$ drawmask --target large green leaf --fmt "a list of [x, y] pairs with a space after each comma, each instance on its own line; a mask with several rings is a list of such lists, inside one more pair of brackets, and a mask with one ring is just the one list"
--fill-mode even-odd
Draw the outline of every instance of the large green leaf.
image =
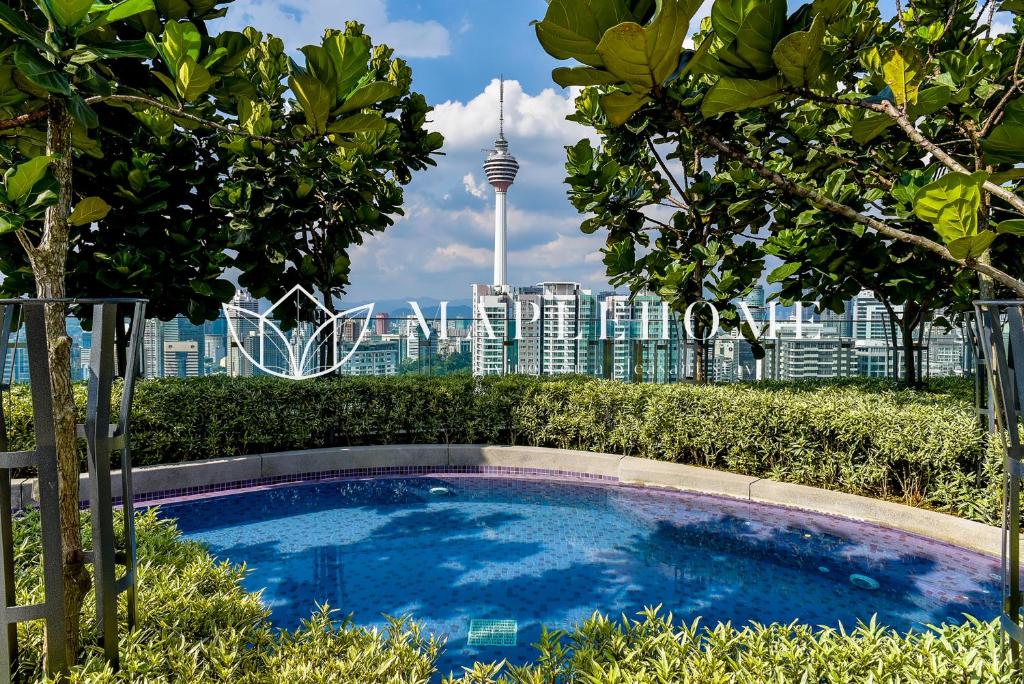
[[914, 212], [921, 219], [932, 224], [949, 247], [957, 239], [977, 235], [981, 195], [980, 187], [987, 177], [985, 172], [970, 174], [950, 173], [920, 189], [914, 197]]
[[54, 65], [40, 56], [34, 49], [23, 43], [18, 43], [15, 48], [14, 55], [14, 63], [21, 75], [32, 84], [48, 92], [70, 96], [71, 92], [70, 84], [65, 76], [56, 70]]
[[543, 48], [551, 55], [559, 59], [575, 59], [584, 64], [601, 68], [604, 64], [598, 52], [598, 45], [607, 30], [621, 23], [634, 20], [625, 3], [618, 0], [552, 0], [549, 4], [543, 20], [534, 23], [537, 37]]
[[776, 268], [768, 275], [767, 280], [768, 283], [777, 283], [785, 280], [798, 272], [802, 268], [801, 263], [791, 262], [789, 263], [785, 263]]
[[782, 97], [782, 89], [785, 84], [781, 77], [777, 76], [762, 80], [755, 80], [723, 77], [707, 92], [701, 106], [702, 113], [708, 117], [727, 112], [737, 111], [760, 106], [773, 102]]
[[55, 21], [61, 28], [69, 28], [78, 25], [88, 14], [93, 4], [92, 0], [48, 0], [48, 5]]
[[1024, 219], [1012, 219], [1001, 222], [995, 226], [996, 232], [1000, 234], [1007, 234], [1024, 237]]
[[170, 67], [173, 73], [178, 73], [185, 59], [190, 57], [195, 63], [199, 60], [202, 41], [201, 34], [194, 25], [188, 22], [170, 22], [165, 25], [163, 37], [161, 44], [163, 57]]
[[[129, 18], [143, 12], [156, 9], [153, 0], [123, 0], [115, 4], [105, 6], [97, 4], [92, 7], [94, 11], [100, 10], [101, 12], [81, 29], [82, 34], [103, 27], [111, 23]], [[187, 14], [182, 14], [173, 18], [177, 19], [184, 18]]]
[[976, 234], [954, 239], [948, 242], [947, 246], [952, 256], [959, 259], [976, 259], [982, 255], [991, 245], [994, 240], [997, 236], [996, 232], [986, 230]]
[[366, 132], [379, 132], [385, 130], [386, 123], [380, 114], [376, 112], [366, 112], [353, 114], [333, 123], [328, 126], [328, 132], [342, 134]]
[[774, 71], [773, 50], [785, 27], [786, 15], [786, 0], [770, 0], [753, 8], [742, 20], [734, 40], [734, 48], [736, 56], [762, 76]]
[[137, 41], [118, 41], [110, 45], [91, 45], [83, 46], [77, 49], [71, 59], [73, 64], [85, 64], [94, 62], [99, 60], [127, 58], [132, 59], [145, 59], [153, 57], [156, 53], [153, 47], [148, 41], [141, 40]]
[[999, 124], [993, 128], [983, 142], [983, 149], [986, 160], [992, 163], [1016, 163], [1024, 161], [1024, 97], [1019, 97], [1007, 104], [1003, 116]]
[[885, 114], [871, 113], [866, 113], [864, 116], [853, 123], [851, 129], [851, 135], [855, 142], [861, 144], [865, 144], [879, 135], [895, 123], [891, 117]]
[[296, 97], [306, 118], [307, 124], [317, 133], [322, 133], [326, 130], [327, 122], [333, 100], [332, 94], [327, 86], [311, 75], [304, 75], [296, 74], [289, 79], [289, 85]]
[[306, 58], [306, 68], [309, 73], [325, 84], [331, 83], [335, 83], [337, 76], [335, 71], [334, 62], [327, 50], [320, 46], [314, 45], [309, 45], [301, 48], [301, 51]]
[[614, 126], [623, 125], [638, 109], [651, 100], [646, 93], [628, 93], [617, 91], [600, 96], [600, 105], [610, 123]]
[[825, 22], [817, 15], [808, 30], [791, 33], [778, 41], [772, 54], [773, 61], [785, 78], [793, 85], [799, 87], [809, 87], [821, 73], [821, 63], [823, 55], [823, 44], [825, 33]]
[[920, 62], [915, 52], [910, 47], [892, 48], [883, 60], [882, 69], [885, 83], [891, 88], [895, 102], [898, 106], [902, 107], [909, 103], [916, 103], [922, 74]]
[[110, 206], [101, 198], [93, 196], [85, 198], [79, 201], [75, 207], [68, 220], [72, 226], [78, 226], [87, 225], [100, 220], [106, 217], [110, 210]]
[[578, 86], [611, 85], [619, 83], [619, 79], [613, 74], [605, 70], [592, 67], [560, 67], [552, 70], [552, 79], [559, 85], [563, 87]]
[[658, 14], [646, 28], [634, 22], [623, 22], [606, 31], [597, 46], [597, 52], [607, 70], [636, 91], [650, 89], [666, 81], [678, 68], [683, 44], [689, 25], [689, 20], [700, 4], [691, 0], [685, 3], [675, 0], [662, 0]]
[[5, 184], [8, 200], [12, 202], [18, 202], [26, 197], [35, 185], [45, 177], [49, 165], [53, 158], [52, 156], [40, 156], [23, 163], [8, 171], [5, 175]]
[[183, 99], [189, 102], [193, 102], [209, 90], [213, 83], [213, 79], [209, 71], [190, 56], [185, 56], [182, 61], [177, 74], [177, 84], [179, 93]]
[[340, 108], [341, 113], [355, 111], [379, 102], [401, 95], [401, 90], [396, 86], [390, 83], [382, 81], [378, 81], [366, 85], [358, 89], [347, 98]]
[[334, 101], [341, 99], [350, 93], [367, 72], [370, 49], [369, 41], [364, 37], [348, 36], [339, 33], [328, 38], [324, 42], [324, 47], [334, 66], [334, 71], [337, 81], [334, 85]]
[[42, 34], [19, 13], [6, 3], [0, 3], [0, 26], [31, 45], [40, 51], [54, 53], [55, 51], [43, 41]]
[[69, 108], [74, 119], [79, 123], [90, 129], [98, 127], [99, 123], [98, 116], [94, 110], [89, 106], [81, 96], [76, 93], [70, 98], [69, 104]]
[[146, 11], [156, 9], [152, 0], [123, 0], [114, 5], [105, 15], [105, 22], [109, 23], [126, 19]]
[[24, 223], [24, 217], [17, 213], [0, 210], [0, 235], [18, 230]]
[[714, 0], [710, 15], [711, 26], [717, 36], [725, 43], [729, 43], [734, 39], [742, 21], [746, 14], [758, 4], [757, 0]]

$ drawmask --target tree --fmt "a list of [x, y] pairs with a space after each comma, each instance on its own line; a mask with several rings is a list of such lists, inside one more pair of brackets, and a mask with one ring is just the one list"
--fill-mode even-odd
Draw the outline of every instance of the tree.
[[655, 291], [676, 311], [693, 321], [694, 379], [701, 384], [708, 380], [709, 339], [714, 321], [711, 304], [720, 315], [723, 329], [739, 328], [742, 321], [733, 304], [736, 298], [749, 293], [763, 271], [763, 259], [758, 246], [749, 233], [767, 221], [768, 215], [761, 209], [736, 208], [734, 185], [721, 182], [713, 171], [721, 169], [722, 159], [686, 132], [673, 129], [671, 121], [650, 111], [621, 127], [610, 126], [594, 91], [586, 91], [576, 100], [576, 113], [569, 118], [599, 132], [601, 147], [596, 149], [587, 138], [567, 149], [568, 195], [578, 211], [589, 215], [580, 228], [587, 234], [604, 228], [608, 230], [604, 261], [613, 286], [628, 285], [633, 293], [643, 290]]
[[[312, 125], [334, 133], [355, 133], [335, 147], [310, 141], [288, 148], [242, 139], [232, 143], [232, 170], [213, 204], [231, 215], [231, 247], [237, 254], [234, 263], [242, 272], [238, 281], [255, 296], [276, 300], [297, 284], [312, 285], [321, 293], [325, 307], [334, 313], [336, 300], [349, 284], [350, 263], [348, 248], [362, 243], [364, 236], [393, 226], [395, 215], [402, 215], [403, 186], [412, 180], [412, 173], [435, 164], [431, 156], [442, 146], [442, 135], [423, 129], [430, 109], [422, 95], [411, 91], [412, 70], [386, 46], [373, 46], [360, 25], [351, 21], [344, 32], [328, 31], [321, 45], [304, 47], [310, 70], [292, 75], [292, 88], [299, 98], [322, 98], [324, 111], [362, 111], [357, 119], [346, 119], [332, 130], [320, 121], [308, 125], [296, 110], [275, 111], [270, 134], [283, 135], [294, 128], [301, 135]], [[242, 69], [258, 90], [274, 91], [291, 69], [288, 58], [276, 50], [247, 58]], [[338, 88], [326, 87], [337, 81]]]
[[[277, 38], [256, 45], [253, 32], [210, 34], [206, 22], [225, 14], [220, 0], [126, 0], [110, 4], [81, 0], [19, 0], [0, 6], [0, 131], [15, 140], [2, 148], [7, 169], [0, 198], [0, 234], [13, 234], [26, 257], [37, 297], [63, 298], [70, 284], [102, 290], [126, 286], [127, 291], [145, 293], [161, 279], [173, 280], [171, 300], [201, 319], [214, 301], [228, 295], [219, 278], [224, 266], [217, 232], [197, 223], [207, 210], [205, 198], [185, 196], [209, 192], [237, 140], [285, 148], [316, 144], [333, 149], [351, 142], [360, 132], [378, 127], [377, 116], [361, 111], [391, 96], [392, 91], [374, 82], [354, 93], [345, 85], [351, 73], [368, 74], [370, 55], [355, 51], [344, 55], [337, 71], [325, 75], [313, 50], [305, 51], [305, 64], [289, 63], [289, 85], [296, 94], [295, 112], [306, 124], [289, 129], [276, 125], [271, 113], [282, 116], [284, 84], [260, 93], [239, 68], [253, 50], [284, 54]], [[66, 306], [46, 305], [47, 341], [55, 419], [69, 661], [77, 651], [80, 608], [89, 583], [79, 526], [76, 414], [70, 383], [70, 345], [65, 326]], [[138, 235], [144, 254], [129, 254], [132, 238], [120, 239], [126, 224], [129, 231], [157, 231], [148, 237]], [[176, 184], [190, 175], [188, 153], [197, 152], [192, 168], [197, 182], [186, 190]], [[153, 254], [160, 249], [184, 253], [183, 266]], [[27, 284], [27, 270], [12, 269], [12, 286]], [[192, 254], [190, 240], [201, 234], [210, 239]], [[95, 277], [87, 276], [90, 255], [101, 261]], [[172, 163], [162, 164], [149, 154], [163, 151]], [[135, 220], [114, 224], [118, 210]], [[180, 223], [163, 233], [158, 228], [166, 220]], [[139, 135], [146, 139], [142, 150], [134, 148]], [[94, 295], [98, 292], [73, 291], [77, 295]], [[199, 210], [188, 223], [189, 209]]]
[[[991, 296], [995, 286], [1024, 297], [1024, 281], [993, 261], [993, 245], [1017, 244], [1024, 231], [1021, 173], [1013, 165], [1024, 160], [1024, 78], [1021, 73], [1023, 4], [1010, 0], [1000, 7], [1015, 14], [1012, 32], [991, 38], [988, 25], [974, 16], [974, 2], [925, 0], [885, 22], [874, 3], [855, 3], [850, 0], [817, 0], [788, 15], [784, 0], [716, 0], [692, 50], [682, 47], [699, 0], [662, 0], [652, 15], [649, 4], [618, 0], [553, 0], [544, 19], [535, 25], [542, 47], [558, 59], [576, 59], [582, 66], [556, 69], [552, 76], [558, 84], [597, 87], [603, 112], [612, 125], [631, 124], [652, 112], [671, 117], [675, 130], [688, 132], [729, 161], [731, 170], [743, 170], [773, 202], [806, 202], [808, 211], [829, 213], [839, 231], [873, 231], [889, 242], [904, 242], [955, 268], [980, 274], [982, 296]], [[876, 170], [875, 159], [884, 167], [888, 145], [904, 145], [919, 162], [928, 155], [938, 163], [929, 178], [898, 176], [887, 192], [910, 194], [914, 216], [930, 230], [874, 207], [859, 209], [839, 199], [844, 185], [812, 174], [778, 149], [794, 141], [834, 150], [857, 161], [849, 174], [863, 183]]]
[[869, 290], [887, 311], [892, 377], [912, 387], [920, 384], [921, 372], [917, 350], [922, 346], [923, 323], [932, 321], [950, 326], [950, 322], [936, 320], [936, 312], [941, 306], [950, 315], [964, 312], [978, 292], [967, 272], [958, 271], [949, 264], [932, 259], [906, 243], [888, 243], [872, 232], [859, 236], [825, 223], [798, 229], [778, 229], [765, 244], [765, 252], [781, 259], [785, 262], [769, 275], [768, 281], [780, 284], [779, 298], [784, 303], [815, 301], [839, 314], [845, 311], [845, 304], [862, 290]]

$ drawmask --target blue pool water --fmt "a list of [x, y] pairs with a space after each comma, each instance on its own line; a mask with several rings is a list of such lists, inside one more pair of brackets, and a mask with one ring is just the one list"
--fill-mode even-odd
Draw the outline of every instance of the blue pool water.
[[[245, 584], [251, 590], [263, 589], [275, 625], [292, 629], [320, 603], [326, 602], [363, 624], [384, 626], [382, 615], [413, 614], [429, 632], [448, 635], [447, 651], [439, 664], [444, 673], [479, 660], [529, 661], [542, 625], [564, 629], [595, 612], [633, 614], [645, 606], [659, 604], [682, 620], [784, 622], [796, 620], [817, 625], [852, 625], [877, 613], [879, 621], [902, 631], [961, 619], [965, 612], [987, 620], [996, 614], [1000, 599], [996, 560], [921, 538], [850, 521], [733, 500], [648, 489], [547, 480], [446, 476], [349, 480], [267, 489], [164, 506], [163, 515], [177, 518], [185, 537], [204, 542], [217, 557], [248, 564], [252, 571]], [[474, 619], [515, 620], [519, 626], [517, 646], [468, 646], [468, 624]]]

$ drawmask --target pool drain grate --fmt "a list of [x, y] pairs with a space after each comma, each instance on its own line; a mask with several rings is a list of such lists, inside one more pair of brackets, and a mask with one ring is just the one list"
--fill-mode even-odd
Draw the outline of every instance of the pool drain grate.
[[517, 638], [518, 626], [515, 620], [472, 619], [470, 623], [468, 641], [470, 646], [517, 646]]

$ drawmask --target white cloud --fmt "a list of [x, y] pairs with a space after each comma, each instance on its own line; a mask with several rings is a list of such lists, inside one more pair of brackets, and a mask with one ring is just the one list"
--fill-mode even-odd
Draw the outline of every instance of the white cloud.
[[463, 244], [452, 244], [442, 247], [436, 247], [426, 262], [424, 267], [427, 272], [436, 273], [450, 273], [465, 269], [467, 266], [484, 267], [493, 264], [493, 251], [485, 248], [473, 247]]
[[473, 173], [465, 173], [462, 180], [464, 187], [467, 193], [479, 199], [487, 199], [488, 195], [488, 185], [482, 181], [477, 181]]
[[600, 263], [603, 257], [599, 250], [604, 244], [603, 236], [597, 235], [570, 234], [558, 233], [549, 242], [527, 249], [511, 251], [509, 258], [512, 267], [519, 266], [521, 271], [528, 273], [550, 274], [554, 277], [543, 277], [542, 280], [559, 280], [558, 273], [568, 265], [578, 265]]
[[451, 49], [449, 31], [435, 20], [419, 22], [391, 19], [386, 0], [301, 0], [291, 3], [286, 0], [238, 0], [229, 6], [225, 22], [228, 27], [236, 30], [251, 25], [282, 38], [290, 51], [307, 44], [318, 43], [325, 28], [344, 28], [345, 20], [356, 20], [365, 24], [367, 33], [378, 43], [387, 43], [403, 57], [440, 57], [448, 55]]
[[[548, 87], [535, 96], [524, 93], [519, 81], [505, 81], [505, 133], [511, 142], [524, 139], [550, 141], [568, 144], [588, 135], [588, 130], [574, 122], [565, 121], [565, 117], [573, 112], [576, 88], [560, 93]], [[493, 79], [483, 92], [467, 102], [449, 101], [436, 105], [432, 117], [431, 128], [445, 135], [445, 150], [476, 150], [490, 145], [496, 136], [499, 117], [499, 79]]]

